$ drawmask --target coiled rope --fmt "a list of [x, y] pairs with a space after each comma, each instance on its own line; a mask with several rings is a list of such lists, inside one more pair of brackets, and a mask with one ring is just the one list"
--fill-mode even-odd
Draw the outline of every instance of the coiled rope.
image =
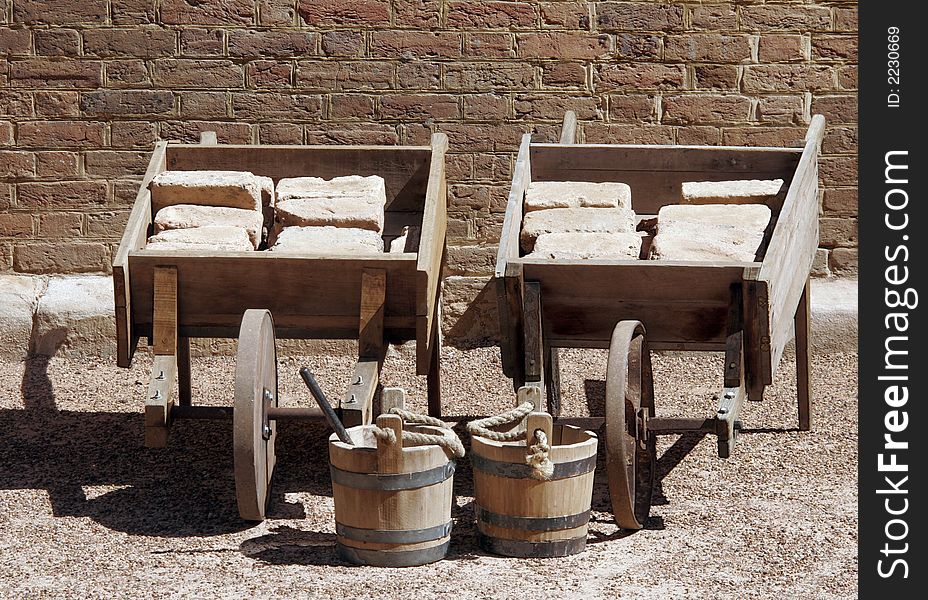
[[[465, 449], [458, 435], [452, 430], [448, 424], [436, 418], [395, 407], [389, 411], [401, 417], [405, 423], [410, 423], [426, 425], [438, 428], [442, 431], [442, 435], [414, 432], [403, 429], [402, 440], [404, 446], [414, 446], [437, 445], [455, 458], [462, 458], [465, 454]], [[374, 425], [372, 432], [377, 439], [388, 444], [397, 444], [395, 431], [390, 428], [381, 428]]]
[[[505, 432], [495, 431], [489, 428], [503, 426], [520, 422], [534, 410], [534, 403], [526, 402], [502, 414], [473, 421], [467, 424], [467, 429], [470, 434], [496, 441], [516, 441], [526, 439], [526, 427], [521, 427]], [[553, 477], [554, 463], [549, 459], [550, 445], [544, 430], [536, 429], [533, 433], [536, 443], [529, 446], [530, 453], [525, 458], [526, 463], [532, 468], [531, 475], [534, 479], [545, 481]]]

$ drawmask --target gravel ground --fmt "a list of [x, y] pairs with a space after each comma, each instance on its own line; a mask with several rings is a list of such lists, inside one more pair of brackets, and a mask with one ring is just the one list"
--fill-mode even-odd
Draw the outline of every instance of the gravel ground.
[[[269, 521], [249, 527], [237, 518], [232, 475], [231, 428], [228, 422], [182, 422], [175, 427], [167, 450], [142, 448], [142, 406], [151, 360], [140, 354], [130, 370], [118, 369], [112, 361], [43, 359], [0, 366], [0, 597], [135, 598], [145, 597], [262, 598], [546, 598], [851, 598], [857, 594], [857, 387], [856, 354], [818, 356], [813, 366], [814, 420], [812, 433], [796, 432], [794, 363], [787, 356], [764, 403], [750, 403], [741, 414], [745, 429], [730, 460], [717, 459], [714, 438], [667, 436], [658, 441], [658, 487], [648, 528], [631, 535], [618, 531], [611, 520], [605, 477], [597, 474], [589, 545], [583, 554], [560, 559], [510, 559], [487, 555], [475, 546], [470, 467], [466, 458], [458, 467], [451, 552], [445, 561], [413, 569], [379, 569], [348, 566], [334, 556], [334, 523], [323, 425], [311, 423], [281, 425], [278, 441], [278, 465]], [[447, 414], [489, 414], [512, 405], [511, 386], [502, 375], [497, 349], [444, 350], [443, 389]], [[654, 355], [658, 415], [709, 416], [722, 379], [720, 355]], [[580, 416], [601, 410], [606, 354], [590, 350], [562, 352], [565, 414]], [[310, 356], [280, 360], [281, 395], [289, 405], [310, 403], [296, 368], [309, 364], [332, 396], [343, 388], [351, 358]], [[227, 357], [194, 359], [194, 394], [196, 403], [230, 403], [233, 360]], [[413, 408], [424, 406], [424, 378], [415, 378], [411, 352], [390, 354], [383, 378], [385, 384], [407, 386]]]

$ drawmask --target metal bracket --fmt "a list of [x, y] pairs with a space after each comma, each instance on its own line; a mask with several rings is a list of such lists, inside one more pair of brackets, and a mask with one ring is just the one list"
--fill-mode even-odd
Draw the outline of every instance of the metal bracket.
[[262, 437], [265, 441], [269, 441], [273, 434], [273, 429], [271, 425], [269, 415], [270, 409], [275, 403], [275, 399], [273, 393], [267, 389], [263, 389], [262, 399], [263, 397], [262, 426]]

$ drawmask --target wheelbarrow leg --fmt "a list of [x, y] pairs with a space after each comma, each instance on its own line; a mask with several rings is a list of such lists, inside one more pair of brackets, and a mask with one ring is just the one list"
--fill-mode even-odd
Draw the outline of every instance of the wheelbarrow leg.
[[343, 422], [346, 427], [371, 423], [373, 419], [373, 400], [379, 386], [379, 375], [385, 354], [384, 331], [384, 319], [386, 276], [386, 271], [382, 269], [365, 269], [362, 273], [358, 349], [359, 357], [351, 377], [348, 388], [340, 404]]
[[811, 427], [811, 397], [810, 348], [810, 283], [808, 278], [801, 296], [795, 317], [795, 338], [797, 381], [798, 413], [799, 431], [809, 431]]
[[186, 337], [179, 337], [178, 344], [177, 362], [178, 368], [178, 377], [179, 405], [184, 406], [192, 406], [192, 400], [191, 370], [190, 359], [190, 339]]
[[151, 448], [166, 447], [171, 421], [171, 409], [173, 405], [173, 390], [178, 367], [177, 356], [178, 345], [177, 308], [177, 271], [175, 267], [155, 267], [153, 278], [153, 314], [152, 341], [154, 356], [152, 377], [148, 391], [145, 409], [145, 446]]
[[743, 331], [744, 327], [742, 295], [742, 287], [736, 284], [731, 287], [731, 295], [727, 326], [725, 357], [724, 383], [715, 420], [718, 445], [718, 457], [729, 458], [734, 448], [735, 438], [740, 425], [737, 421], [746, 393], [744, 370], [744, 338]]

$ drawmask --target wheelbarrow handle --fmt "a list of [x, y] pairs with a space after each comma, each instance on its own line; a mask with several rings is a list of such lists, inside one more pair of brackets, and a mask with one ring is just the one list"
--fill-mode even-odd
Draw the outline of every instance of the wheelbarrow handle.
[[329, 425], [335, 432], [340, 441], [349, 445], [355, 445], [337, 414], [327, 399], [313, 375], [308, 368], [302, 367], [299, 372], [305, 384], [320, 407]]

